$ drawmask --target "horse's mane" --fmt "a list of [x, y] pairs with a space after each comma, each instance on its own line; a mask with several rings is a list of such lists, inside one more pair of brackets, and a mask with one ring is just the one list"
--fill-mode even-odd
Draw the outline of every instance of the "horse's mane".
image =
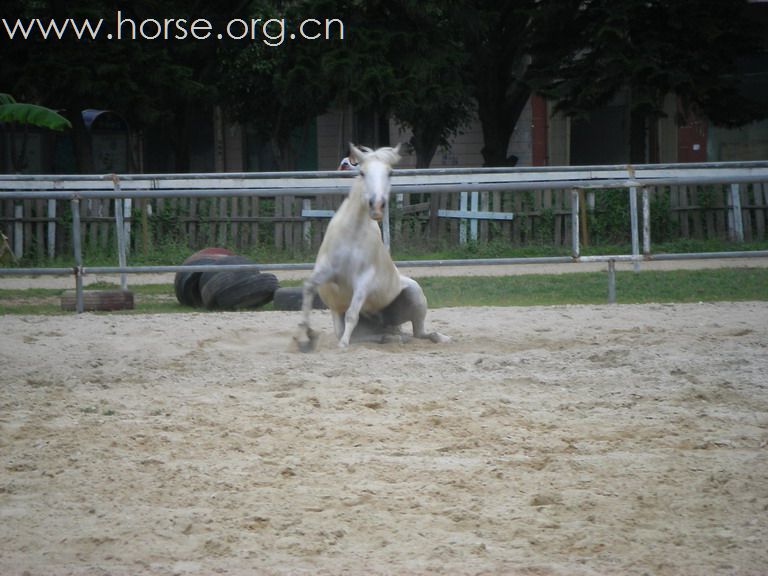
[[361, 152], [363, 156], [357, 159], [361, 162], [366, 159], [373, 158], [386, 163], [390, 165], [394, 165], [400, 161], [401, 157], [399, 153], [399, 144], [396, 148], [388, 147], [384, 147], [374, 150], [365, 146], [357, 146], [351, 145], [353, 152], [355, 148]]

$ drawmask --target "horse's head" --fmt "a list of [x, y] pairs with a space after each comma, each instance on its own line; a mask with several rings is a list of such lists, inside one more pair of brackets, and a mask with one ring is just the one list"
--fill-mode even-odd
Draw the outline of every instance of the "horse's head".
[[354, 144], [350, 144], [351, 155], [355, 157], [359, 165], [359, 176], [362, 180], [364, 185], [364, 197], [368, 204], [371, 218], [378, 221], [382, 220], [385, 207], [390, 194], [392, 166], [400, 160], [399, 144], [394, 148], [386, 147], [373, 150], [362, 146], [358, 148]]

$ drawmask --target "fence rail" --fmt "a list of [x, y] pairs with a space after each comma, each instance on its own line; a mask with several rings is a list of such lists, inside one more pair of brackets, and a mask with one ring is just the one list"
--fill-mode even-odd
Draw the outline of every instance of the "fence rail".
[[[72, 253], [67, 201], [75, 196], [80, 197], [83, 246], [107, 250], [118, 241], [113, 225], [118, 198], [123, 198], [124, 219], [129, 230], [127, 250], [169, 239], [196, 248], [215, 243], [241, 248], [262, 244], [281, 250], [312, 252], [322, 239], [328, 216], [340, 203], [349, 186], [350, 173], [333, 172], [293, 173], [85, 176], [0, 176], [0, 229], [4, 230], [17, 257], [40, 257]], [[536, 240], [567, 246], [571, 232], [570, 187], [591, 190], [645, 186], [655, 206], [666, 203], [665, 222], [685, 238], [733, 238], [738, 224], [734, 219], [731, 184], [743, 184], [738, 190], [743, 239], [762, 240], [766, 237], [768, 206], [767, 162], [709, 164], [488, 169], [399, 170], [393, 178], [394, 207], [392, 233], [396, 241], [406, 243], [427, 239], [448, 242], [502, 240], [518, 245]]]
[[[736, 240], [764, 239], [768, 225], [768, 161], [711, 164], [473, 169], [398, 170], [392, 177], [393, 209], [385, 215], [384, 238], [407, 242], [431, 236], [467, 239], [467, 234], [482, 241], [499, 238], [518, 244], [536, 237], [571, 247], [572, 256], [537, 260], [561, 262], [651, 258], [651, 205], [657, 206], [661, 197], [668, 199], [665, 222], [694, 237], [726, 237]], [[320, 243], [328, 217], [346, 194], [354, 174], [339, 172], [296, 172], [292, 173], [74, 176], [0, 176], [0, 226], [10, 237], [10, 244], [17, 254], [53, 255], [61, 246], [72, 247], [75, 263], [74, 270], [57, 268], [0, 268], [0, 274], [74, 273], [80, 298], [83, 272], [124, 273], [176, 270], [172, 267], [130, 267], [125, 262], [130, 246], [148, 238], [150, 225], [159, 237], [176, 235], [191, 246], [216, 243], [237, 247], [266, 243], [278, 249], [315, 249]], [[596, 191], [610, 189], [627, 190], [632, 248], [630, 255], [580, 257], [580, 232]], [[116, 267], [86, 268], [83, 264], [83, 245], [109, 247], [116, 243], [120, 264]], [[261, 269], [309, 268], [310, 264], [260, 264]], [[519, 263], [530, 259], [498, 259], [484, 263]], [[689, 254], [689, 258], [710, 256]]]

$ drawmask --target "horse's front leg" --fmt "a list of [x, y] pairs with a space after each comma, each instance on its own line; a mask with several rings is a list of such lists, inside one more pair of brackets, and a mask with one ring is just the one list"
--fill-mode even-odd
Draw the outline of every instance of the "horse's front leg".
[[344, 330], [344, 314], [338, 312], [334, 310], [330, 310], [334, 328], [335, 335], [338, 341], [342, 338]]
[[339, 347], [344, 348], [348, 347], [353, 332], [358, 323], [360, 312], [364, 303], [369, 294], [370, 284], [373, 278], [373, 272], [371, 271], [359, 278], [355, 286], [352, 299], [344, 317], [344, 331], [339, 342]]
[[314, 299], [317, 292], [318, 287], [329, 280], [333, 273], [332, 270], [319, 266], [316, 266], [309, 278], [304, 283], [302, 297], [302, 320], [299, 326], [299, 332], [294, 338], [300, 351], [305, 352], [309, 352], [315, 349], [319, 337], [318, 333], [311, 328], [310, 323], [310, 316], [313, 306]]

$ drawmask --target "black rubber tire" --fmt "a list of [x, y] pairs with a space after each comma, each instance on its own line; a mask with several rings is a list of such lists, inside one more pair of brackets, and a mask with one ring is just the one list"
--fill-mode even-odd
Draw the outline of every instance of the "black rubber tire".
[[[183, 305], [194, 307], [202, 307], [202, 300], [200, 292], [200, 279], [204, 272], [177, 272], [174, 279], [174, 288], [177, 300]], [[226, 256], [213, 254], [209, 256], [198, 256], [194, 258], [190, 257], [182, 265], [200, 265], [217, 264]]]
[[[175, 274], [174, 283], [174, 287], [177, 300], [183, 305], [195, 307], [201, 307], [202, 301], [199, 292], [199, 282], [202, 272], [179, 272]], [[225, 248], [219, 247], [207, 247], [196, 252], [185, 259], [182, 265], [205, 264], [215, 264], [220, 258], [233, 255], [231, 251]]]
[[[276, 310], [291, 311], [298, 311], [302, 309], [303, 295], [303, 289], [300, 285], [296, 287], [282, 287], [277, 289], [274, 295], [273, 305]], [[313, 309], [327, 309], [327, 307], [320, 297], [316, 293], [313, 305]]]
[[231, 271], [217, 272], [208, 280], [201, 290], [201, 294], [204, 306], [212, 310], [236, 310], [260, 307], [272, 300], [275, 292], [278, 288], [278, 280], [275, 275], [267, 273]]
[[[223, 265], [254, 264], [253, 261], [245, 257], [237, 255], [227, 255], [217, 258], [215, 263]], [[199, 284], [199, 288], [201, 295], [206, 284], [217, 275], [226, 272], [203, 272], [200, 277]], [[259, 274], [258, 270], [251, 270], [253, 271], [232, 272], [230, 273], [241, 274]]]

